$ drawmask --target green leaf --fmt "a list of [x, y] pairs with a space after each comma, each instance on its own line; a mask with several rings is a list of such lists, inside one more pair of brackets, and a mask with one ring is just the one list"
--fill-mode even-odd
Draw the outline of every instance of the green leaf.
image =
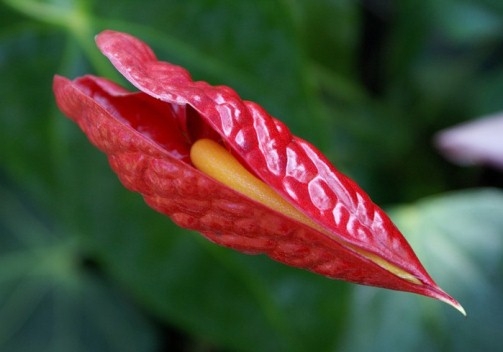
[[405, 234], [418, 255], [438, 284], [460, 301], [467, 311], [467, 318], [462, 318], [459, 313], [446, 306], [439, 306], [438, 302], [405, 294], [359, 287], [352, 302], [350, 327], [347, 331], [346, 346], [353, 351], [449, 351], [498, 350], [502, 342], [501, 332], [503, 328], [503, 281], [501, 274], [503, 267], [503, 192], [491, 189], [464, 191], [426, 199], [411, 205], [399, 207], [392, 212], [394, 220]]
[[[491, 8], [478, 3], [473, 3], [469, 1], [439, 1], [437, 4], [438, 21], [443, 32], [448, 36], [450, 40], [463, 44], [475, 43], [477, 46], [489, 40], [493, 40], [497, 38], [503, 28], [503, 21], [500, 13]], [[446, 12], [450, 16], [445, 16]]]
[[152, 351], [156, 345], [156, 338], [153, 327], [123, 294], [82, 266], [79, 248], [76, 237], [60, 231], [26, 207], [20, 197], [0, 187], [0, 347], [2, 351], [132, 351]]

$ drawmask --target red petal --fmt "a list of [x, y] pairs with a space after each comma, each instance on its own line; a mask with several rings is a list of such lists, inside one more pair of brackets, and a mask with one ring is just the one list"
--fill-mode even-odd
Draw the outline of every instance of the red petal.
[[[292, 135], [281, 122], [271, 117], [260, 107], [254, 103], [242, 101], [234, 91], [227, 87], [213, 87], [204, 82], [193, 82], [188, 72], [177, 66], [158, 61], [149, 47], [135, 38], [123, 33], [105, 31], [96, 38], [99, 47], [125, 77], [146, 94], [174, 106], [190, 105], [222, 138], [227, 146], [244, 161], [251, 170], [301, 211], [309, 215], [328, 231], [328, 235], [284, 216], [251, 200], [216, 182], [173, 155], [173, 151], [184, 145], [180, 135], [174, 137], [174, 145], [166, 149], [155, 139], [147, 138], [116, 116], [118, 109], [107, 108], [91, 94], [86, 92], [89, 83], [73, 82], [56, 76], [54, 88], [60, 108], [78, 123], [93, 143], [108, 154], [112, 166], [126, 187], [141, 193], [152, 207], [168, 215], [181, 226], [199, 231], [217, 243], [251, 253], [265, 252], [274, 258], [290, 265], [306, 268], [324, 275], [353, 282], [419, 293], [442, 300], [459, 308], [459, 304], [439, 288], [428, 275], [406, 241], [384, 212], [352, 181], [337, 171], [320, 152], [307, 142]], [[398, 277], [343, 244], [348, 243], [380, 257], [417, 277], [424, 284], [418, 285]], [[116, 94], [115, 87], [105, 92], [110, 95], [109, 103]], [[171, 127], [156, 126], [161, 132]], [[96, 83], [105, 81], [95, 78]]]
[[[82, 128], [91, 141], [108, 155], [111, 165], [127, 188], [141, 193], [149, 204], [157, 210], [168, 215], [180, 226], [203, 232], [206, 236], [217, 243], [249, 253], [267, 252], [270, 256], [285, 263], [310, 269], [335, 278], [342, 278], [360, 283], [365, 279], [370, 285], [379, 283], [375, 278], [394, 279], [393, 275], [376, 266], [367, 267], [369, 263], [310, 227], [299, 223], [253, 201], [215, 181], [180, 159], [121, 121], [116, 112], [120, 110], [121, 106], [109, 106], [116, 94], [112, 89], [100, 91], [100, 99], [96, 99], [96, 85], [104, 86], [110, 82], [91, 76], [71, 82], [64, 77], [55, 76], [54, 89], [59, 107]], [[169, 123], [161, 129], [170, 128]]]

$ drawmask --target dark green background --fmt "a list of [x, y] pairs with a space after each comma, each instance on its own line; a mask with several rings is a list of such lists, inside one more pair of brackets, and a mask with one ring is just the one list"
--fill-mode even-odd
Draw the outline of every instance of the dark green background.
[[[0, 0], [0, 351], [472, 351], [493, 351], [503, 346], [503, 199], [501, 173], [485, 168], [462, 168], [448, 164], [431, 146], [434, 134], [445, 127], [503, 109], [503, 1], [433, 0], [372, 1], [328, 0], [170, 1]], [[55, 73], [72, 78], [89, 72], [124, 82], [94, 46], [94, 35], [105, 28], [129, 32], [151, 44], [160, 58], [187, 67], [196, 79], [233, 86], [245, 99], [257, 101], [296, 133], [319, 147], [339, 168], [356, 180], [381, 206], [386, 207], [437, 282], [464, 305], [469, 315], [466, 319], [448, 305], [419, 296], [338, 282], [279, 264], [261, 256], [248, 256], [215, 246], [196, 234], [177, 228], [166, 218], [149, 209], [138, 195], [125, 191], [109, 168], [105, 156], [92, 147], [78, 128], [57, 110], [50, 86]]]

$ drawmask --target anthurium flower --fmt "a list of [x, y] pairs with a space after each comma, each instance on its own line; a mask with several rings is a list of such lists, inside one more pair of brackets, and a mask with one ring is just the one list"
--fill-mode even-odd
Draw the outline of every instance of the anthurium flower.
[[304, 140], [291, 134], [287, 127], [255, 103], [242, 100], [232, 88], [194, 81], [185, 69], [166, 62], [158, 61], [152, 50], [143, 42], [125, 33], [106, 31], [96, 36], [97, 45], [121, 74], [140, 91], [130, 92], [107, 79], [88, 75], [72, 80], [59, 76], [54, 77], [54, 90], [58, 106], [67, 116], [78, 124], [93, 144], [107, 154], [111, 166], [127, 189], [140, 193], [151, 207], [168, 216], [181, 227], [197, 231], [215, 243], [251, 254], [264, 253], [276, 260], [333, 278], [363, 284], [417, 293], [444, 301], [464, 313], [460, 304], [437, 286], [423, 267], [406, 240], [384, 212], [351, 180], [339, 172], [320, 151]]

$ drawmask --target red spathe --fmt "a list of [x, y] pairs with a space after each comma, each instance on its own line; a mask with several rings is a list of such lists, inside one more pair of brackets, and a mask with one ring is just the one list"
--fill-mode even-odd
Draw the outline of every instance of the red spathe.
[[[459, 304], [436, 285], [424, 269], [407, 242], [386, 214], [351, 180], [342, 174], [311, 144], [291, 134], [287, 127], [254, 103], [242, 100], [231, 88], [192, 81], [188, 72], [181, 67], [159, 61], [147, 45], [128, 34], [106, 31], [97, 36], [98, 46], [114, 65], [140, 92], [132, 93], [103, 78], [85, 76], [72, 81], [59, 76], [54, 78], [54, 90], [58, 105], [63, 112], [80, 126], [91, 142], [108, 155], [111, 166], [128, 189], [141, 193], [150, 206], [168, 216], [181, 227], [198, 231], [214, 242], [247, 253], [264, 253], [286, 264], [307, 269], [329, 277], [357, 283], [413, 292], [442, 300], [459, 309]], [[225, 146], [251, 172], [275, 190], [299, 210], [326, 230], [321, 232], [262, 205], [212, 179], [195, 168], [189, 158], [190, 146], [200, 138], [210, 138]], [[376, 255], [418, 279], [423, 284], [416, 284], [395, 275], [355, 251], [344, 243]]]

